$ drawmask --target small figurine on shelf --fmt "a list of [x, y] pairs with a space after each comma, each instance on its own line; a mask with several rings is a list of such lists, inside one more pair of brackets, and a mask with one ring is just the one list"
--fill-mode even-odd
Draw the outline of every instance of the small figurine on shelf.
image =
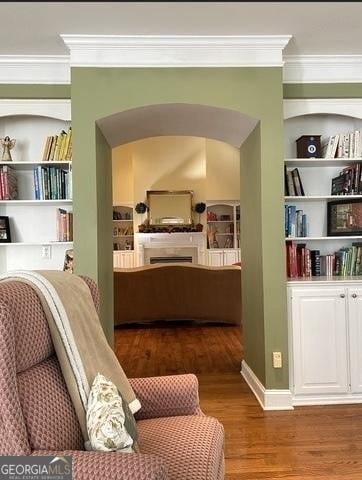
[[1, 161], [5, 162], [6, 161], [12, 161], [12, 159], [10, 151], [15, 145], [16, 141], [15, 139], [10, 139], [9, 135], [4, 137], [5, 138], [0, 138], [0, 141], [3, 149], [2, 154]]

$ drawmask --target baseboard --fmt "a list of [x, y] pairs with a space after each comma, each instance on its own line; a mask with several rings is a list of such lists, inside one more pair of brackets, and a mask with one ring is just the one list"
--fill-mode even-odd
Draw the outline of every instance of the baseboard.
[[259, 403], [264, 410], [293, 410], [292, 394], [291, 394], [290, 390], [265, 389], [258, 378], [243, 359], [241, 367], [241, 374], [248, 385], [254, 394]]
[[302, 406], [325, 405], [335, 405], [358, 404], [362, 403], [362, 394], [334, 394], [326, 394], [324, 395], [310, 395], [306, 396], [300, 395], [295, 395], [293, 398], [293, 406]]

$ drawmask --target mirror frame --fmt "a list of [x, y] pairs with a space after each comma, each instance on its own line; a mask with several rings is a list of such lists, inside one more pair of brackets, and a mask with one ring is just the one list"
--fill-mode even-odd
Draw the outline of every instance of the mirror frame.
[[[194, 192], [191, 190], [150, 190], [146, 192], [147, 194], [148, 218], [148, 222], [149, 226], [159, 227], [164, 226], [164, 227], [171, 226], [177, 227], [178, 226], [182, 227], [189, 226], [193, 226], [194, 222], [193, 221], [193, 198]], [[150, 194], [165, 195], [186, 195], [186, 194], [190, 195], [191, 202], [190, 211], [190, 215], [191, 223], [175, 224], [158, 224], [154, 223], [152, 224], [150, 220], [151, 216], [150, 201]]]

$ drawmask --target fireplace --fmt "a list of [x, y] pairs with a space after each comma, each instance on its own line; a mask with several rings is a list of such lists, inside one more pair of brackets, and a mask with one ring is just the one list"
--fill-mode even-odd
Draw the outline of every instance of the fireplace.
[[138, 265], [140, 266], [155, 263], [176, 263], [180, 262], [184, 263], [205, 264], [205, 253], [206, 239], [203, 233], [171, 233], [146, 234], [138, 233], [136, 236], [136, 248], [138, 255]]
[[153, 256], [151, 257], [150, 258], [150, 264], [154, 264], [165, 263], [163, 264], [172, 263], [193, 263], [193, 257], [191, 256], [160, 256], [162, 257], [157, 256]]

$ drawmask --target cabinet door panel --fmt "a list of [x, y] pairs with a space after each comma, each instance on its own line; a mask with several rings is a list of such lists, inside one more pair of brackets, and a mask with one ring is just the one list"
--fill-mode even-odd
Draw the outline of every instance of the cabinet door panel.
[[348, 391], [347, 346], [347, 332], [345, 292], [344, 288], [322, 287], [320, 288], [296, 288], [292, 290], [292, 317], [293, 339], [294, 388], [295, 394], [344, 393]]
[[238, 262], [238, 255], [237, 250], [233, 249], [229, 250], [224, 250], [224, 265], [232, 265]]
[[209, 251], [208, 254], [208, 265], [211, 266], [223, 266], [223, 252], [222, 250], [220, 251]]
[[358, 288], [354, 288], [350, 287], [348, 290], [349, 314], [349, 333], [350, 355], [351, 388], [352, 393], [362, 393], [362, 287]]
[[116, 268], [122, 268], [122, 252], [118, 251], [114, 251], [113, 254], [113, 267]]
[[134, 253], [132, 252], [124, 252], [122, 256], [122, 268], [133, 268], [134, 266]]

